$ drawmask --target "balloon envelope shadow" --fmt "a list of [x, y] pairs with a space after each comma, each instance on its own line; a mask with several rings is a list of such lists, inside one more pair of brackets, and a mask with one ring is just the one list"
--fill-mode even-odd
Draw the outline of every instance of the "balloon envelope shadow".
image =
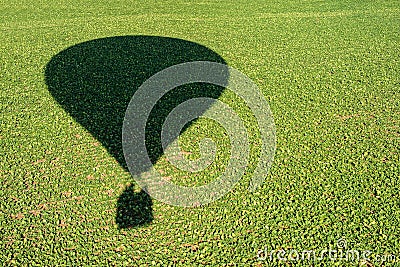
[[[75, 120], [89, 131], [127, 171], [127, 166], [124, 158], [122, 146], [122, 127], [126, 109], [133, 95], [143, 82], [158, 72], [166, 68], [177, 64], [194, 61], [209, 61], [226, 64], [222, 57], [210, 49], [197, 43], [174, 38], [151, 36], [118, 36], [92, 40], [72, 46], [55, 55], [48, 63], [45, 69], [45, 80], [49, 90], [54, 98]], [[169, 92], [160, 99], [151, 111], [146, 128], [146, 145], [151, 161], [156, 162], [163, 153], [161, 138], [162, 123], [173, 108], [184, 101], [197, 97], [205, 97], [218, 98], [225, 88], [207, 84], [196, 83], [181, 86]], [[146, 192], [134, 193], [132, 187], [127, 187], [118, 199], [116, 221], [120, 228], [135, 227], [151, 222], [152, 218], [152, 203]], [[130, 171], [135, 175], [147, 171], [148, 165], [140, 169]], [[190, 126], [190, 121], [183, 130]]]

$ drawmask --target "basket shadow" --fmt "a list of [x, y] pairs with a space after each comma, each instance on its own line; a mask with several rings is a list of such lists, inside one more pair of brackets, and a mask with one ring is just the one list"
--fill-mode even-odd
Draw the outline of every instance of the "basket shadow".
[[116, 218], [116, 222], [119, 228], [133, 228], [139, 226], [143, 226], [151, 223], [153, 219], [152, 200], [148, 194], [143, 189], [139, 192], [134, 192], [134, 187], [135, 186], [131, 185], [127, 187], [119, 197], [117, 204]]
[[[226, 64], [222, 57], [207, 47], [196, 43], [180, 39], [155, 36], [118, 36], [98, 39], [74, 45], [60, 52], [49, 61], [45, 69], [45, 81], [52, 96], [72, 118], [88, 130], [126, 170], [128, 170], [124, 157], [122, 146], [122, 129], [125, 112], [131, 98], [144, 81], [161, 70], [177, 64], [194, 61], [209, 61]], [[216, 98], [220, 96], [224, 89], [214, 85], [197, 83], [181, 86], [167, 93], [153, 108], [146, 126], [146, 145], [151, 161], [155, 162], [163, 155], [163, 151], [160, 139], [163, 121], [175, 106], [189, 99], [202, 96]], [[152, 221], [152, 201], [143, 190], [139, 193], [134, 193], [132, 186], [126, 188], [118, 200], [116, 222], [120, 228], [129, 228], [147, 224]], [[147, 171], [148, 166], [142, 166], [144, 168], [130, 171], [135, 175]], [[187, 123], [185, 130], [192, 123]], [[127, 217], [128, 221], [121, 219]]]

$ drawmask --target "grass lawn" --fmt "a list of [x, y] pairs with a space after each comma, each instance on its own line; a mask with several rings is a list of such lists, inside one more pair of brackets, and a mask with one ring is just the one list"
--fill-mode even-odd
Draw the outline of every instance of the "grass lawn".
[[[400, 263], [400, 18], [399, 2], [394, 0], [277, 1], [273, 0], [203, 1], [84, 1], [72, 0], [63, 2], [20, 0], [0, 3], [0, 88], [0, 185], [0, 262], [5, 266], [65, 265], [168, 266], [262, 266], [270, 264], [259, 251], [285, 250], [287, 261], [280, 261], [276, 253], [271, 256], [276, 264], [306, 266], [357, 266], [358, 260], [331, 260], [327, 257], [310, 262], [288, 257], [290, 251], [312, 250], [318, 254], [325, 249], [338, 249], [337, 240], [347, 241], [344, 250], [370, 251], [368, 266], [394, 266]], [[173, 207], [151, 198], [135, 183], [124, 162], [120, 138], [124, 111], [134, 91], [151, 75], [171, 65], [194, 60], [207, 60], [226, 64], [244, 73], [258, 85], [269, 104], [275, 120], [277, 144], [274, 162], [261, 188], [253, 192], [247, 190], [260, 154], [260, 137], [254, 117], [244, 102], [227, 89], [201, 84], [184, 85], [163, 98], [152, 114], [148, 129], [151, 136], [148, 147], [157, 170], [176, 183], [191, 186], [205, 184], [219, 176], [227, 164], [231, 149], [225, 130], [212, 120], [203, 118], [185, 126], [179, 140], [189, 159], [200, 158], [199, 141], [203, 138], [212, 138], [218, 146], [215, 160], [205, 171], [192, 173], [179, 170], [170, 163], [160, 149], [157, 132], [162, 121], [174, 105], [192, 97], [204, 95], [216, 98], [230, 105], [244, 122], [249, 131], [250, 159], [244, 176], [232, 191], [212, 204], [194, 208]]]

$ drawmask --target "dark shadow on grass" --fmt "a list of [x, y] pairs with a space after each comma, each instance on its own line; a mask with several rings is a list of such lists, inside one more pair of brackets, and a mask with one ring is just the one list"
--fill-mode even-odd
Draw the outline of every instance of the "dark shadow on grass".
[[143, 189], [139, 192], [134, 192], [134, 186], [130, 184], [123, 192], [120, 196], [117, 202], [116, 222], [119, 228], [133, 228], [139, 226], [143, 226], [148, 224], [152, 222], [153, 218], [152, 201], [150, 197]]
[[[127, 170], [122, 148], [122, 126], [126, 109], [133, 95], [143, 82], [156, 73], [168, 67], [185, 62], [198, 61], [209, 61], [227, 64], [217, 53], [206, 47], [196, 43], [174, 38], [151, 36], [119, 36], [92, 40], [72, 46], [62, 51], [53, 57], [47, 65], [45, 71], [45, 80], [50, 93], [65, 110], [94, 136], [123, 167]], [[163, 153], [160, 137], [162, 123], [166, 117], [175, 106], [189, 99], [202, 96], [216, 98], [220, 96], [224, 88], [208, 84], [197, 83], [178, 87], [168, 93], [156, 104], [151, 113], [146, 128], [146, 146], [152, 162], [156, 162]], [[145, 191], [139, 194], [133, 193], [132, 188], [128, 187], [118, 200], [116, 221], [120, 228], [133, 227], [148, 223], [152, 220], [151, 209], [151, 200], [144, 197]], [[129, 217], [130, 210], [135, 215], [133, 220], [126, 222], [120, 218], [120, 213]], [[144, 165], [142, 169], [130, 170], [136, 175], [148, 170]], [[187, 123], [186, 128], [191, 125]]]

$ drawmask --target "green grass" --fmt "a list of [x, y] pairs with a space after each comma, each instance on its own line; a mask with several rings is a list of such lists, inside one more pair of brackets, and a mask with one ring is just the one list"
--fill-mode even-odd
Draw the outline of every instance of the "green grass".
[[[334, 246], [338, 238], [346, 238], [349, 249], [372, 250], [373, 256], [395, 254], [396, 261], [386, 262], [385, 266], [400, 264], [400, 155], [400, 35], [400, 9], [397, 1], [262, 1], [151, 1], [122, 1], [71, 1], [58, 5], [50, 1], [1, 2], [0, 32], [0, 109], [1, 190], [0, 195], [0, 260], [5, 266], [58, 265], [172, 265], [255, 266], [268, 264], [257, 260], [258, 249], [313, 250], [319, 251]], [[84, 60], [78, 49], [87, 48], [93, 55], [93, 66], [105, 66], [100, 62], [107, 50], [97, 47], [98, 39], [116, 36], [155, 36], [156, 40], [145, 38], [120, 52], [121, 59], [140, 59], [144, 52], [134, 55], [138, 48], [151, 53], [176, 49], [185, 44], [189, 54], [179, 55], [161, 53], [150, 62], [132, 61], [126, 67], [137, 66], [134, 86], [138, 86], [150, 73], [175, 62], [206, 59], [224, 63], [239, 70], [255, 81], [270, 104], [277, 130], [277, 149], [274, 163], [262, 187], [253, 193], [247, 191], [252, 171], [257, 163], [259, 136], [254, 127], [254, 119], [246, 108], [228, 91], [218, 91], [216, 97], [234, 107], [251, 130], [251, 158], [247, 173], [234, 190], [219, 200], [206, 206], [191, 209], [168, 206], [142, 193], [124, 166], [118, 136], [112, 136], [121, 124], [120, 117], [128, 95], [105, 95], [97, 99], [116, 100], [107, 114], [89, 98], [80, 104], [94, 104], [88, 108], [61, 101], [65, 96], [57, 91], [68, 93], [96, 80], [83, 79], [74, 85], [74, 74], [67, 68], [65, 73], [49, 72], [69, 58]], [[218, 176], [227, 160], [230, 149], [223, 131], [218, 125], [206, 120], [199, 120], [189, 125], [181, 137], [182, 146], [192, 159], [199, 157], [198, 139], [212, 137], [219, 146], [217, 162], [200, 175], [175, 172], [159, 151], [159, 144], [153, 141], [156, 166], [174, 181], [185, 184], [202, 184]], [[111, 69], [98, 71], [100, 75], [125, 73], [111, 63], [104, 63]], [[353, 266], [357, 262], [329, 262], [325, 265]], [[120, 89], [129, 85], [123, 82], [113, 79], [111, 85]], [[106, 90], [110, 84], [105, 81], [98, 86]], [[311, 263], [297, 262], [302, 267]], [[184, 98], [191, 94], [175, 94]]]

